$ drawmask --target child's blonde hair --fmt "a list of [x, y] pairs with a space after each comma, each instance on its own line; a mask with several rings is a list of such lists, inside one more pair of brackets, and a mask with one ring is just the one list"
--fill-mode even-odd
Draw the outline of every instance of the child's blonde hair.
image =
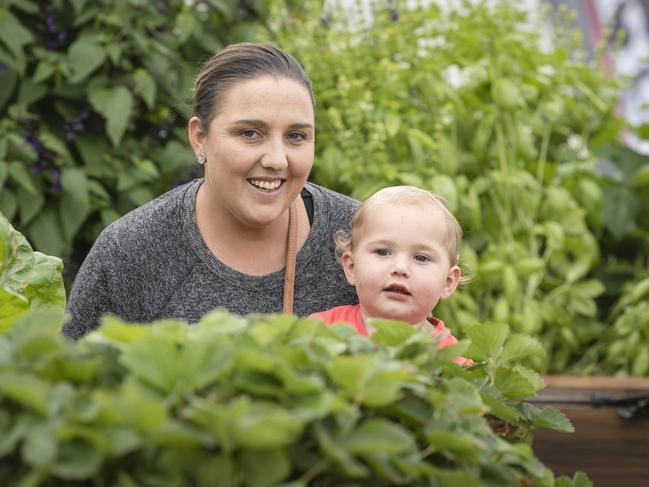
[[394, 186], [379, 190], [359, 205], [353, 215], [351, 222], [351, 232], [340, 231], [335, 234], [336, 254], [339, 259], [345, 251], [353, 251], [360, 231], [365, 221], [367, 212], [376, 205], [385, 203], [415, 205], [431, 204], [443, 213], [446, 225], [445, 232], [445, 244], [451, 265], [459, 265], [459, 252], [463, 233], [460, 224], [448, 208], [443, 198], [431, 192], [412, 186]]

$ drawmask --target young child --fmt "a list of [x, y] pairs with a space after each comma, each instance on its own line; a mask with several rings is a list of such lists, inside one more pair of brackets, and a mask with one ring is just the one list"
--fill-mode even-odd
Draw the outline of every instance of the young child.
[[[434, 318], [431, 313], [438, 302], [451, 296], [460, 282], [461, 272], [458, 262], [462, 231], [458, 222], [439, 197], [427, 191], [411, 186], [397, 186], [382, 189], [360, 204], [353, 216], [351, 224], [351, 235], [336, 234], [336, 246], [348, 283], [356, 288], [359, 304], [354, 306], [339, 306], [326, 311], [312, 314], [328, 324], [343, 322], [354, 325], [359, 334], [366, 336], [372, 331], [371, 318], [383, 318], [403, 321], [422, 328], [429, 328], [434, 336], [441, 335], [439, 348], [458, 342], [441, 320]], [[469, 359], [457, 358], [457, 363], [470, 364]]]

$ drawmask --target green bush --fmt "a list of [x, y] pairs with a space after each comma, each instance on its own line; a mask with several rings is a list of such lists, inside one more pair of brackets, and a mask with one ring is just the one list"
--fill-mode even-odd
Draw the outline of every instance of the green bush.
[[8, 0], [0, 6], [0, 210], [42, 252], [67, 258], [74, 253], [77, 265], [102, 228], [127, 211], [152, 199], [189, 176], [193, 155], [186, 140], [187, 99], [198, 65], [227, 43], [252, 39], [267, 14], [266, 1], [214, 1], [76, 0]]
[[[626, 182], [600, 171], [598, 157], [615, 145], [624, 122], [614, 114], [620, 83], [609, 78], [596, 61], [586, 61], [566, 16], [556, 12], [551, 46], [541, 38], [543, 15], [535, 22], [514, 2], [503, 0], [496, 2], [463, 2], [460, 8], [441, 7], [441, 2], [409, 9], [376, 8], [372, 22], [348, 21], [350, 11], [319, 10], [319, 2], [306, 2], [302, 17], [273, 16], [275, 32], [280, 44], [298, 56], [313, 79], [317, 95], [318, 142], [314, 181], [362, 199], [385, 185], [413, 184], [442, 194], [466, 231], [462, 257], [472, 283], [435, 309], [456, 331], [476, 322], [496, 321], [510, 324], [513, 329], [540, 337], [549, 355], [531, 363], [536, 370], [554, 372], [585, 372], [576, 362], [604, 332], [611, 307], [619, 298], [623, 283], [637, 278], [646, 266], [649, 219], [646, 203], [647, 163], [626, 164]], [[624, 270], [623, 281], [612, 286], [612, 279], [621, 277], [620, 268]]]
[[[406, 324], [394, 322], [379, 323], [372, 340], [357, 335], [350, 326], [328, 327], [317, 320], [275, 316], [241, 318], [216, 310], [194, 327], [182, 322], [163, 322], [138, 327], [107, 318], [99, 331], [75, 343], [57, 334], [58, 315], [33, 314], [21, 317], [0, 341], [0, 478], [12, 485], [66, 485], [73, 481], [87, 481], [79, 485], [164, 486], [209, 485], [331, 485], [354, 481], [354, 485], [504, 485], [554, 485], [553, 475], [535, 458], [529, 445], [531, 430], [539, 426], [571, 431], [569, 420], [552, 408], [537, 409], [521, 401], [541, 388], [542, 380], [528, 370], [507, 365], [519, 354], [538, 353], [540, 346], [526, 337], [508, 335], [505, 326], [474, 327], [474, 345], [438, 351], [432, 338]], [[464, 370], [450, 359], [463, 350], [478, 362], [472, 370]], [[490, 427], [497, 422], [516, 425], [510, 438], [499, 437]]]

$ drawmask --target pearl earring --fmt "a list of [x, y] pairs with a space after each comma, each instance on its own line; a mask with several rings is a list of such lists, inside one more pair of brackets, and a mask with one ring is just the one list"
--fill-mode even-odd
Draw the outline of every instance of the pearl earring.
[[206, 161], [206, 157], [205, 153], [201, 152], [198, 156], [197, 161], [199, 165], [204, 165]]

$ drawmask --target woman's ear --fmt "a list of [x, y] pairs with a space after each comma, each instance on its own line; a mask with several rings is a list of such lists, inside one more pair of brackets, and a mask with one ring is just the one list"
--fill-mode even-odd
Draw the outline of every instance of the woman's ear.
[[355, 281], [353, 253], [348, 250], [342, 254], [341, 259], [343, 268], [347, 281], [351, 286], [355, 286]]
[[197, 157], [201, 153], [205, 151], [203, 145], [205, 140], [206, 134], [202, 128], [202, 124], [199, 118], [195, 116], [190, 118], [188, 125], [188, 138], [193, 150]]
[[449, 298], [457, 288], [459, 284], [461, 276], [461, 271], [459, 266], [454, 265], [449, 268], [445, 284], [444, 289], [440, 297], [443, 300]]

